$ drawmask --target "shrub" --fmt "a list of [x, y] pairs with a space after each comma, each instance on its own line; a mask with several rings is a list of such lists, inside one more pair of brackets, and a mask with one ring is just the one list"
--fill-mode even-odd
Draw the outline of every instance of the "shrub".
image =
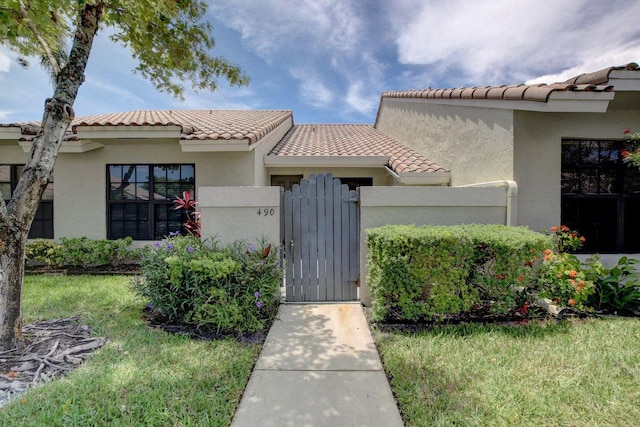
[[574, 255], [567, 253], [555, 253], [550, 250], [544, 251], [543, 266], [538, 277], [539, 283], [539, 297], [551, 299], [556, 304], [567, 307], [573, 307], [580, 310], [586, 309], [589, 297], [594, 291], [594, 285], [592, 281], [588, 279], [586, 273], [581, 266], [580, 260]]
[[88, 268], [92, 266], [117, 265], [123, 260], [131, 256], [132, 252], [129, 248], [133, 240], [129, 237], [115, 240], [92, 240], [85, 237], [79, 238], [62, 238], [54, 263], [60, 266]]
[[238, 333], [253, 332], [263, 329], [276, 314], [279, 301], [279, 288], [282, 276], [277, 250], [272, 250], [270, 245], [262, 245], [258, 248], [239, 243], [224, 249], [218, 249], [215, 245], [209, 246], [193, 236], [172, 235], [157, 243], [144, 255], [141, 266], [141, 276], [133, 279], [133, 289], [147, 300], [153, 313], [164, 318], [168, 323], [183, 323], [214, 330], [218, 333]]
[[32, 265], [58, 266], [58, 253], [60, 245], [49, 239], [36, 239], [28, 241], [25, 254], [27, 264]]
[[477, 304], [489, 304], [493, 312], [502, 313], [521, 308], [529, 296], [525, 290], [532, 286], [533, 259], [537, 253], [551, 245], [548, 237], [521, 227], [510, 227], [495, 225], [468, 225], [464, 226], [388, 226], [367, 230], [369, 253], [369, 274], [368, 281], [372, 297], [372, 316], [376, 321], [393, 319], [413, 321], [426, 320], [467, 311]]
[[471, 240], [474, 250], [473, 268], [469, 280], [471, 284], [479, 290], [481, 301], [490, 302], [490, 312], [498, 314], [506, 314], [513, 310], [525, 307], [534, 300], [533, 294], [538, 285], [536, 278], [536, 269], [539, 265], [540, 253], [551, 246], [549, 238], [543, 234], [534, 232], [524, 227], [518, 227], [499, 225], [466, 225], [461, 227]]
[[94, 266], [117, 265], [125, 259], [139, 257], [139, 250], [129, 249], [133, 241], [131, 237], [115, 240], [92, 240], [85, 237], [79, 238], [62, 238], [60, 243], [45, 239], [35, 239], [28, 242], [26, 250], [26, 262], [32, 265], [44, 265], [55, 268], [65, 267], [76, 268], [85, 268]]
[[597, 310], [604, 310], [618, 312], [632, 312], [640, 309], [640, 281], [635, 267], [639, 261], [624, 257], [620, 258], [616, 266], [611, 269], [604, 268], [597, 255], [589, 258], [585, 261], [586, 271], [586, 277], [594, 283], [594, 292], [588, 296], [587, 304]]

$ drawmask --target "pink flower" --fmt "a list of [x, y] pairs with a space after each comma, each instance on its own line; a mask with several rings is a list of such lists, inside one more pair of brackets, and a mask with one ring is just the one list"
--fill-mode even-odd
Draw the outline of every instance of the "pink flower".
[[622, 157], [625, 158], [629, 156], [629, 152], [625, 150], [622, 150], [621, 153]]

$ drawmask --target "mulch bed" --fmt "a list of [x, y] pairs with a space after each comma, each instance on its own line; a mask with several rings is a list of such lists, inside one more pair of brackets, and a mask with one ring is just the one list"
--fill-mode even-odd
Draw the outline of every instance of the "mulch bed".
[[153, 315], [149, 309], [145, 308], [144, 312], [145, 314], [144, 318], [146, 322], [150, 327], [163, 330], [169, 333], [173, 333], [187, 336], [193, 339], [200, 340], [216, 340], [233, 339], [241, 343], [251, 345], [255, 344], [262, 345], [266, 339], [271, 324], [269, 324], [262, 330], [252, 333], [229, 333], [219, 332], [211, 328], [198, 327], [192, 324], [169, 322], [164, 318], [157, 315]]
[[27, 266], [24, 271], [29, 274], [60, 275], [79, 275], [83, 274], [94, 275], [134, 275], [140, 273], [140, 266], [137, 264], [120, 264], [118, 265], [108, 265], [98, 266], [80, 267], [58, 268], [54, 268], [43, 266]]
[[102, 347], [108, 341], [103, 338], [90, 336], [92, 332], [89, 326], [81, 323], [82, 318], [76, 317], [70, 318], [36, 322], [23, 326], [24, 345], [7, 351], [0, 352], [0, 406], [12, 399], [23, 394], [30, 388], [59, 377], [76, 368], [85, 361], [92, 352]]

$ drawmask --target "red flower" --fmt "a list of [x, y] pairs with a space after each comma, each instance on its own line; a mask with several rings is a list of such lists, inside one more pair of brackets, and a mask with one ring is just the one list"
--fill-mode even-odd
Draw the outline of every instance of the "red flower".
[[623, 130], [623, 134], [626, 134], [624, 135], [631, 133], [631, 129], [630, 128], [626, 128]]
[[624, 158], [628, 157], [629, 153], [629, 152], [625, 150], [621, 150], [620, 155]]

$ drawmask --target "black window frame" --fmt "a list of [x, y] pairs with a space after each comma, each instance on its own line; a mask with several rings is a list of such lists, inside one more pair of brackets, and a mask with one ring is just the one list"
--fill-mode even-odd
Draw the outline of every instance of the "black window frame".
[[626, 140], [610, 139], [563, 138], [561, 144], [561, 223], [585, 235], [586, 241], [581, 253], [640, 253], [640, 169], [623, 162], [622, 151], [635, 149], [635, 143]]
[[[179, 210], [174, 210], [175, 204], [175, 196], [182, 196], [183, 191], [191, 191], [194, 198], [196, 189], [196, 169], [194, 163], [115, 163], [106, 165], [107, 232], [107, 239], [114, 239], [131, 237], [135, 240], [146, 241], [161, 239], [172, 233], [188, 234], [185, 227], [186, 217], [186, 212]], [[135, 173], [132, 182], [126, 181], [126, 186], [121, 185], [119, 189], [112, 189], [111, 184], [119, 181], [112, 181], [112, 172], [116, 172], [120, 167], [120, 179], [125, 178], [122, 171], [126, 166], [130, 180]], [[168, 176], [170, 168], [178, 168], [180, 177], [177, 181], [169, 181]], [[155, 168], [165, 168], [166, 181], [158, 180], [154, 174]], [[190, 178], [182, 179], [183, 168], [191, 168]], [[123, 190], [133, 184], [132, 192], [125, 196]], [[159, 198], [157, 191], [164, 188], [165, 198]], [[139, 179], [137, 175], [145, 173], [146, 168], [146, 180]], [[137, 197], [140, 191], [146, 192], [146, 197]], [[112, 197], [113, 191], [122, 191], [120, 198], [117, 194]], [[169, 198], [169, 187], [173, 187]], [[143, 188], [145, 183], [149, 188]]]
[[[29, 231], [28, 238], [31, 239], [41, 238], [46, 239], [54, 239], [54, 212], [53, 195], [50, 199], [41, 199], [37, 209]], [[0, 184], [9, 184], [10, 194], [1, 193], [6, 203], [8, 203], [18, 183], [24, 164], [0, 164], [0, 167], [9, 167], [9, 181], [0, 181]], [[48, 189], [53, 190], [53, 173], [49, 178]], [[54, 192], [50, 191], [51, 195]]]

